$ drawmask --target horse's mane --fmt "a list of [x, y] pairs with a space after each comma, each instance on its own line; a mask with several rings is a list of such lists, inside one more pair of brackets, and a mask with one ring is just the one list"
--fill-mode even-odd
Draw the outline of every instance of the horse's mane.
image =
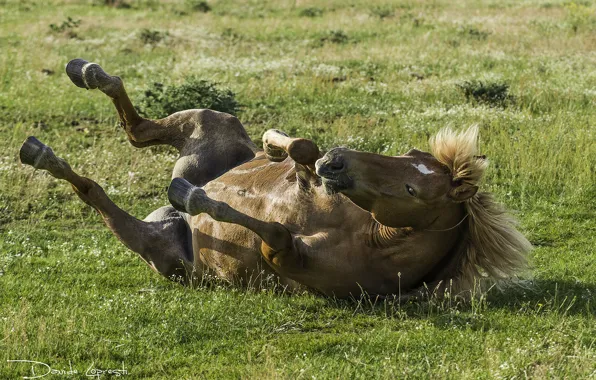
[[[453, 291], [472, 290], [477, 279], [489, 277], [493, 279], [501, 279], [509, 277], [527, 266], [526, 254], [532, 249], [530, 242], [516, 229], [517, 221], [506, 212], [505, 208], [492, 197], [491, 193], [480, 192], [463, 202], [467, 217], [467, 227], [458, 248], [448, 266], [448, 271], [441, 276], [443, 281], [452, 279]], [[454, 183], [466, 183], [476, 187], [482, 178], [487, 167], [488, 163], [484, 156], [477, 156], [478, 126], [473, 126], [462, 132], [456, 132], [449, 128], [442, 129], [429, 141], [433, 155], [451, 171]]]

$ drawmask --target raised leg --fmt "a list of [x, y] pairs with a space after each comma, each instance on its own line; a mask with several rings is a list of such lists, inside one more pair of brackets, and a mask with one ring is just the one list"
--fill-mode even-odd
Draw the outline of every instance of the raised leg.
[[180, 130], [156, 121], [143, 118], [139, 116], [126, 92], [123, 82], [120, 77], [108, 75], [98, 64], [86, 61], [82, 59], [74, 59], [69, 62], [66, 67], [66, 72], [73, 83], [79, 87], [89, 89], [98, 89], [105, 94], [110, 97], [115, 106], [121, 121], [121, 125], [127, 134], [131, 144], [136, 147], [143, 147], [160, 144], [172, 145], [180, 150], [184, 142], [184, 136]]
[[29, 137], [24, 143], [20, 151], [20, 161], [37, 169], [45, 170], [58, 179], [63, 179], [71, 183], [75, 192], [83, 201], [97, 210], [103, 218], [106, 224], [118, 238], [131, 250], [138, 253], [149, 266], [159, 273], [173, 280], [187, 283], [194, 276], [192, 248], [189, 236], [190, 232], [182, 215], [170, 207], [158, 209], [144, 221], [135, 218], [121, 209], [113, 203], [98, 184], [88, 178], [82, 177], [75, 173], [66, 161], [56, 156], [50, 148], [42, 143], [34, 137]]
[[88, 62], [82, 59], [76, 59], [69, 62], [66, 67], [66, 72], [75, 85], [88, 89], [98, 89], [111, 98], [119, 115], [121, 123], [132, 145], [139, 148], [160, 144], [172, 145], [181, 153], [172, 173], [173, 178], [184, 178], [197, 186], [201, 186], [236, 166], [253, 158], [258, 150], [237, 118], [225, 113], [204, 109], [197, 109], [178, 112], [159, 120], [148, 120], [138, 115], [126, 92], [122, 81], [119, 77], [108, 75], [98, 64]]
[[191, 215], [197, 215], [201, 213], [206, 213], [217, 221], [236, 224], [244, 227], [254, 232], [262, 239], [261, 252], [266, 260], [275, 267], [283, 267], [298, 268], [303, 266], [302, 257], [295, 248], [292, 235], [282, 224], [273, 222], [266, 222], [242, 213], [234, 209], [225, 203], [209, 198], [203, 189], [194, 186], [184, 179], [177, 178], [172, 181], [168, 190], [168, 197], [175, 209], [182, 211]]
[[279, 162], [284, 160], [289, 156], [295, 163], [296, 178], [300, 187], [305, 190], [310, 188], [312, 184], [316, 185], [320, 185], [321, 181], [316, 173], [315, 162], [322, 156], [318, 147], [314, 142], [308, 139], [298, 138], [292, 138], [283, 132], [275, 129], [270, 129], [264, 133], [262, 140], [264, 150], [268, 159], [275, 162]]
[[270, 129], [263, 134], [263, 147], [269, 159], [276, 162], [282, 161], [288, 156], [297, 163], [303, 165], [314, 165], [321, 155], [317, 145], [311, 140], [300, 138], [292, 138], [283, 132], [275, 129]]

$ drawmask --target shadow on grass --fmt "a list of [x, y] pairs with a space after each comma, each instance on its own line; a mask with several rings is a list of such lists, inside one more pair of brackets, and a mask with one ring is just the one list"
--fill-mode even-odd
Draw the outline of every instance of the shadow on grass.
[[576, 315], [595, 316], [596, 312], [594, 299], [596, 294], [596, 284], [588, 284], [571, 281], [534, 280], [518, 284], [512, 284], [498, 288], [494, 287], [487, 292], [470, 300], [465, 301], [457, 297], [445, 297], [441, 298], [433, 296], [417, 300], [409, 300], [405, 302], [399, 302], [396, 297], [383, 299], [371, 296], [363, 296], [356, 299], [342, 300], [325, 297], [324, 306], [345, 310], [352, 310], [354, 314], [400, 319], [426, 319], [439, 328], [467, 327], [480, 330], [500, 328], [493, 321], [488, 323], [484, 314], [504, 309], [511, 314], [532, 316], [547, 315], [569, 316]]
[[[524, 317], [532, 319], [542, 317], [559, 319], [571, 316], [593, 317], [596, 313], [594, 302], [596, 291], [596, 284], [571, 281], [537, 280], [520, 284], [512, 284], [498, 289], [494, 287], [484, 294], [467, 301], [454, 297], [439, 298], [435, 296], [421, 300], [410, 300], [406, 302], [399, 302], [398, 297], [385, 297], [365, 296], [349, 299], [341, 299], [317, 295], [312, 292], [292, 292], [269, 277], [257, 278], [248, 285], [231, 284], [212, 276], [206, 276], [201, 283], [187, 290], [206, 293], [231, 292], [257, 297], [258, 303], [269, 302], [285, 304], [287, 308], [304, 317], [291, 331], [310, 332], [334, 329], [341, 321], [360, 328], [371, 326], [380, 321], [398, 321], [397, 328], [403, 328], [400, 322], [411, 320], [425, 321], [440, 329], [470, 329], [474, 331], [510, 330], [511, 318]], [[153, 291], [177, 291], [175, 284], [160, 283]]]
[[596, 284], [564, 280], [547, 280], [541, 279], [532, 281], [529, 286], [519, 287], [512, 286], [505, 289], [489, 292], [486, 297], [488, 309], [508, 309], [514, 312], [527, 311], [529, 307], [534, 308], [538, 312], [543, 309], [560, 314], [572, 315], [577, 314], [587, 314], [596, 315], [595, 301], [596, 295]]
[[485, 295], [479, 306], [475, 307], [471, 304], [458, 306], [459, 313], [448, 310], [427, 316], [434, 326], [443, 329], [468, 328], [474, 331], [507, 330], [511, 326], [502, 326], [499, 321], [485, 316], [484, 312], [504, 310], [516, 316], [520, 315], [535, 316], [545, 315], [562, 317], [583, 315], [588, 316], [596, 316], [596, 310], [594, 306], [594, 296], [596, 292], [596, 284], [583, 284], [569, 281], [535, 280], [531, 284], [521, 287], [511, 287], [500, 290], [493, 290]]

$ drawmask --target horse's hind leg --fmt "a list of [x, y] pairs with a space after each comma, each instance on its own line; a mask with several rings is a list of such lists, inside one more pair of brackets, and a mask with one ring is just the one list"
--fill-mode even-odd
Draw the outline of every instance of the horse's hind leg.
[[143, 118], [136, 111], [124, 87], [123, 81], [119, 77], [108, 75], [98, 64], [89, 62], [82, 59], [74, 59], [69, 62], [66, 67], [66, 72], [73, 83], [79, 87], [89, 89], [98, 89], [109, 97], [110, 97], [117, 110], [121, 124], [127, 135], [131, 144], [138, 148], [160, 144], [172, 145], [180, 150], [182, 147], [184, 138], [181, 130], [160, 122]]
[[89, 178], [82, 177], [75, 173], [66, 161], [55, 156], [52, 150], [33, 137], [29, 137], [23, 145], [20, 151], [21, 161], [38, 169], [46, 170], [56, 178], [65, 180], [71, 183], [76, 194], [85, 202], [97, 210], [103, 218], [105, 223], [112, 231], [128, 248], [137, 253], [157, 272], [169, 278], [184, 282], [189, 281], [189, 275], [193, 274], [193, 260], [189, 228], [182, 215], [171, 207], [166, 207], [156, 210], [144, 221], [138, 220], [115, 205], [100, 186]]
[[253, 158], [258, 150], [237, 118], [225, 113], [205, 109], [181, 111], [159, 120], [151, 120], [140, 117], [131, 102], [119, 77], [109, 75], [97, 64], [88, 62], [81, 59], [74, 59], [67, 64], [66, 71], [73, 83], [80, 87], [90, 89], [98, 89], [111, 98], [119, 114], [122, 126], [126, 133], [131, 144], [136, 147], [143, 147], [160, 144], [171, 145], [179, 151], [180, 156], [174, 168], [173, 177], [184, 178], [197, 186], [201, 186], [239, 164]]

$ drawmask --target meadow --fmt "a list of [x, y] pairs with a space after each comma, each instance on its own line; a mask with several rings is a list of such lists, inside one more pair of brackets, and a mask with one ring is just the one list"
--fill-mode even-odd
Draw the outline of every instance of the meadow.
[[[212, 0], [206, 1], [109, 0], [0, 0], [0, 379], [31, 377], [31, 365], [8, 360], [31, 360], [45, 363], [57, 370], [78, 370], [75, 375], [53, 374], [46, 378], [88, 378], [94, 369], [127, 369], [126, 378], [184, 379], [255, 378], [339, 379], [406, 378], [596, 378], [596, 6], [592, 1], [492, 0]], [[404, 304], [372, 299], [339, 300], [310, 294], [290, 294], [266, 284], [245, 290], [214, 280], [191, 290], [160, 278], [110, 233], [94, 210], [80, 201], [67, 183], [19, 163], [18, 150], [29, 134], [49, 145], [78, 172], [97, 181], [120, 207], [141, 218], [167, 202], [166, 190], [177, 153], [166, 147], [134, 149], [118, 125], [116, 112], [106, 95], [74, 87], [63, 71], [67, 61], [79, 57], [101, 64], [111, 74], [121, 76], [132, 99], [147, 113], [168, 111], [149, 95], [156, 82], [169, 88], [203, 80], [235, 98], [234, 110], [257, 145], [265, 129], [278, 128], [293, 136], [310, 138], [326, 149], [339, 145], [392, 156], [416, 147], [427, 151], [427, 139], [442, 127], [480, 126], [480, 148], [492, 163], [481, 189], [493, 192], [520, 220], [520, 229], [534, 245], [530, 268], [513, 285], [496, 287], [469, 303], [433, 299]], [[97, 378], [115, 376], [95, 372]]]

